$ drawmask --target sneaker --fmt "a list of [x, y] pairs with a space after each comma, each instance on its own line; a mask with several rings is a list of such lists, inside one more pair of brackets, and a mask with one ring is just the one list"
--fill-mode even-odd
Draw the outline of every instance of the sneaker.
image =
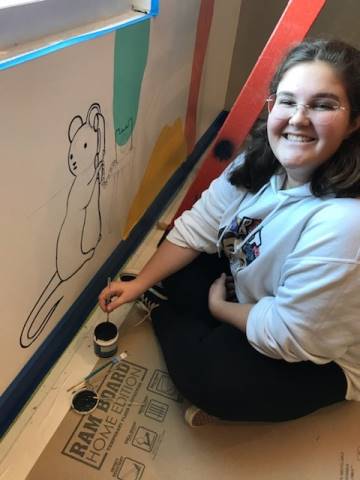
[[[142, 323], [147, 319], [151, 319], [151, 314], [153, 310], [159, 306], [162, 301], [166, 301], [167, 297], [164, 289], [160, 282], [150, 288], [141, 295], [136, 301], [136, 305], [140, 307], [146, 314], [135, 326], [136, 326]], [[121, 281], [130, 281], [136, 278], [137, 274], [123, 272], [125, 273], [121, 273], [119, 277]]]
[[210, 415], [205, 412], [196, 406], [192, 405], [186, 409], [184, 417], [187, 424], [192, 427], [197, 427], [216, 422], [219, 420], [218, 418]]
[[161, 300], [151, 292], [149, 290], [145, 292], [136, 300], [136, 303], [141, 309], [145, 311], [148, 317], [151, 318], [151, 313], [155, 308], [159, 307]]
[[[153, 286], [148, 289], [147, 292], [150, 292], [154, 299], [163, 300], [167, 300], [167, 296], [166, 296], [164, 287], [162, 285], [160, 281]], [[123, 281], [129, 281], [133, 280], [137, 277], [137, 273], [124, 272], [119, 275], [120, 280]], [[143, 295], [147, 293], [145, 292]]]

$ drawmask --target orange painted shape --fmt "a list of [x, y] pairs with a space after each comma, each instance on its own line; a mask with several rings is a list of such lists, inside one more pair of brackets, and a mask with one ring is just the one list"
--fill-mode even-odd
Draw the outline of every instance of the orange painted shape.
[[210, 32], [214, 8], [214, 0], [202, 0], [200, 7], [197, 25], [197, 29], [192, 68], [191, 81], [190, 81], [188, 102], [185, 125], [185, 135], [188, 147], [188, 153], [192, 152], [194, 148], [196, 139], [197, 110], [201, 80], [208, 40]]
[[140, 185], [129, 211], [126, 226], [123, 233], [123, 238], [126, 238], [133, 228], [138, 222], [146, 211], [149, 206], [169, 179], [186, 158], [187, 154], [186, 149], [186, 142], [184, 136], [183, 123], [180, 118], [175, 121], [173, 125], [167, 125], [163, 127], [154, 147]]
[[[277, 67], [287, 49], [293, 44], [303, 39], [325, 4], [327, 0], [290, 0], [248, 78], [215, 140], [217, 142], [222, 139], [231, 140], [235, 146], [235, 152], [241, 146], [262, 109], [268, 92], [268, 86]], [[176, 214], [175, 218], [185, 210], [189, 209], [211, 182], [215, 178], [222, 172], [229, 162], [219, 162], [211, 150], [206, 158], [188, 191]]]

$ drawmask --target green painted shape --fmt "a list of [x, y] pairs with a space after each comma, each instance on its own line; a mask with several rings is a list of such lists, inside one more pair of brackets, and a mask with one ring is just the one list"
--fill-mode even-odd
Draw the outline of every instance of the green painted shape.
[[150, 26], [150, 21], [144, 21], [118, 30], [115, 37], [114, 80], [113, 111], [114, 120], [115, 138], [117, 145], [125, 145], [129, 140], [132, 134], [136, 121], [138, 110], [141, 86], [148, 55]]

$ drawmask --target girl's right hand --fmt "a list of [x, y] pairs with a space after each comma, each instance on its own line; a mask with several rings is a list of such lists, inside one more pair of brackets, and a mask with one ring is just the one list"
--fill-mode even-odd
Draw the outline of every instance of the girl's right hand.
[[122, 305], [133, 301], [137, 299], [144, 291], [140, 283], [137, 278], [130, 281], [112, 281], [109, 286], [103, 289], [98, 298], [100, 307], [104, 312], [111, 312], [117, 308]]

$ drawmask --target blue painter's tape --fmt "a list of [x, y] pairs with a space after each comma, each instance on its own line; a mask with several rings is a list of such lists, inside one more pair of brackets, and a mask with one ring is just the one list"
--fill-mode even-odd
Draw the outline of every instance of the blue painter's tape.
[[159, 0], [152, 0], [151, 4], [151, 8], [150, 15], [155, 16], [159, 14]]
[[[103, 36], [124, 27], [148, 20], [156, 14], [151, 11], [150, 13], [134, 19], [96, 31], [87, 33], [74, 37], [69, 38], [47, 46], [41, 47], [35, 50], [21, 54], [18, 56], [0, 61], [0, 70], [4, 70], [35, 59], [49, 54], [68, 47]], [[158, 8], [158, 2], [152, 2], [157, 4]]]

